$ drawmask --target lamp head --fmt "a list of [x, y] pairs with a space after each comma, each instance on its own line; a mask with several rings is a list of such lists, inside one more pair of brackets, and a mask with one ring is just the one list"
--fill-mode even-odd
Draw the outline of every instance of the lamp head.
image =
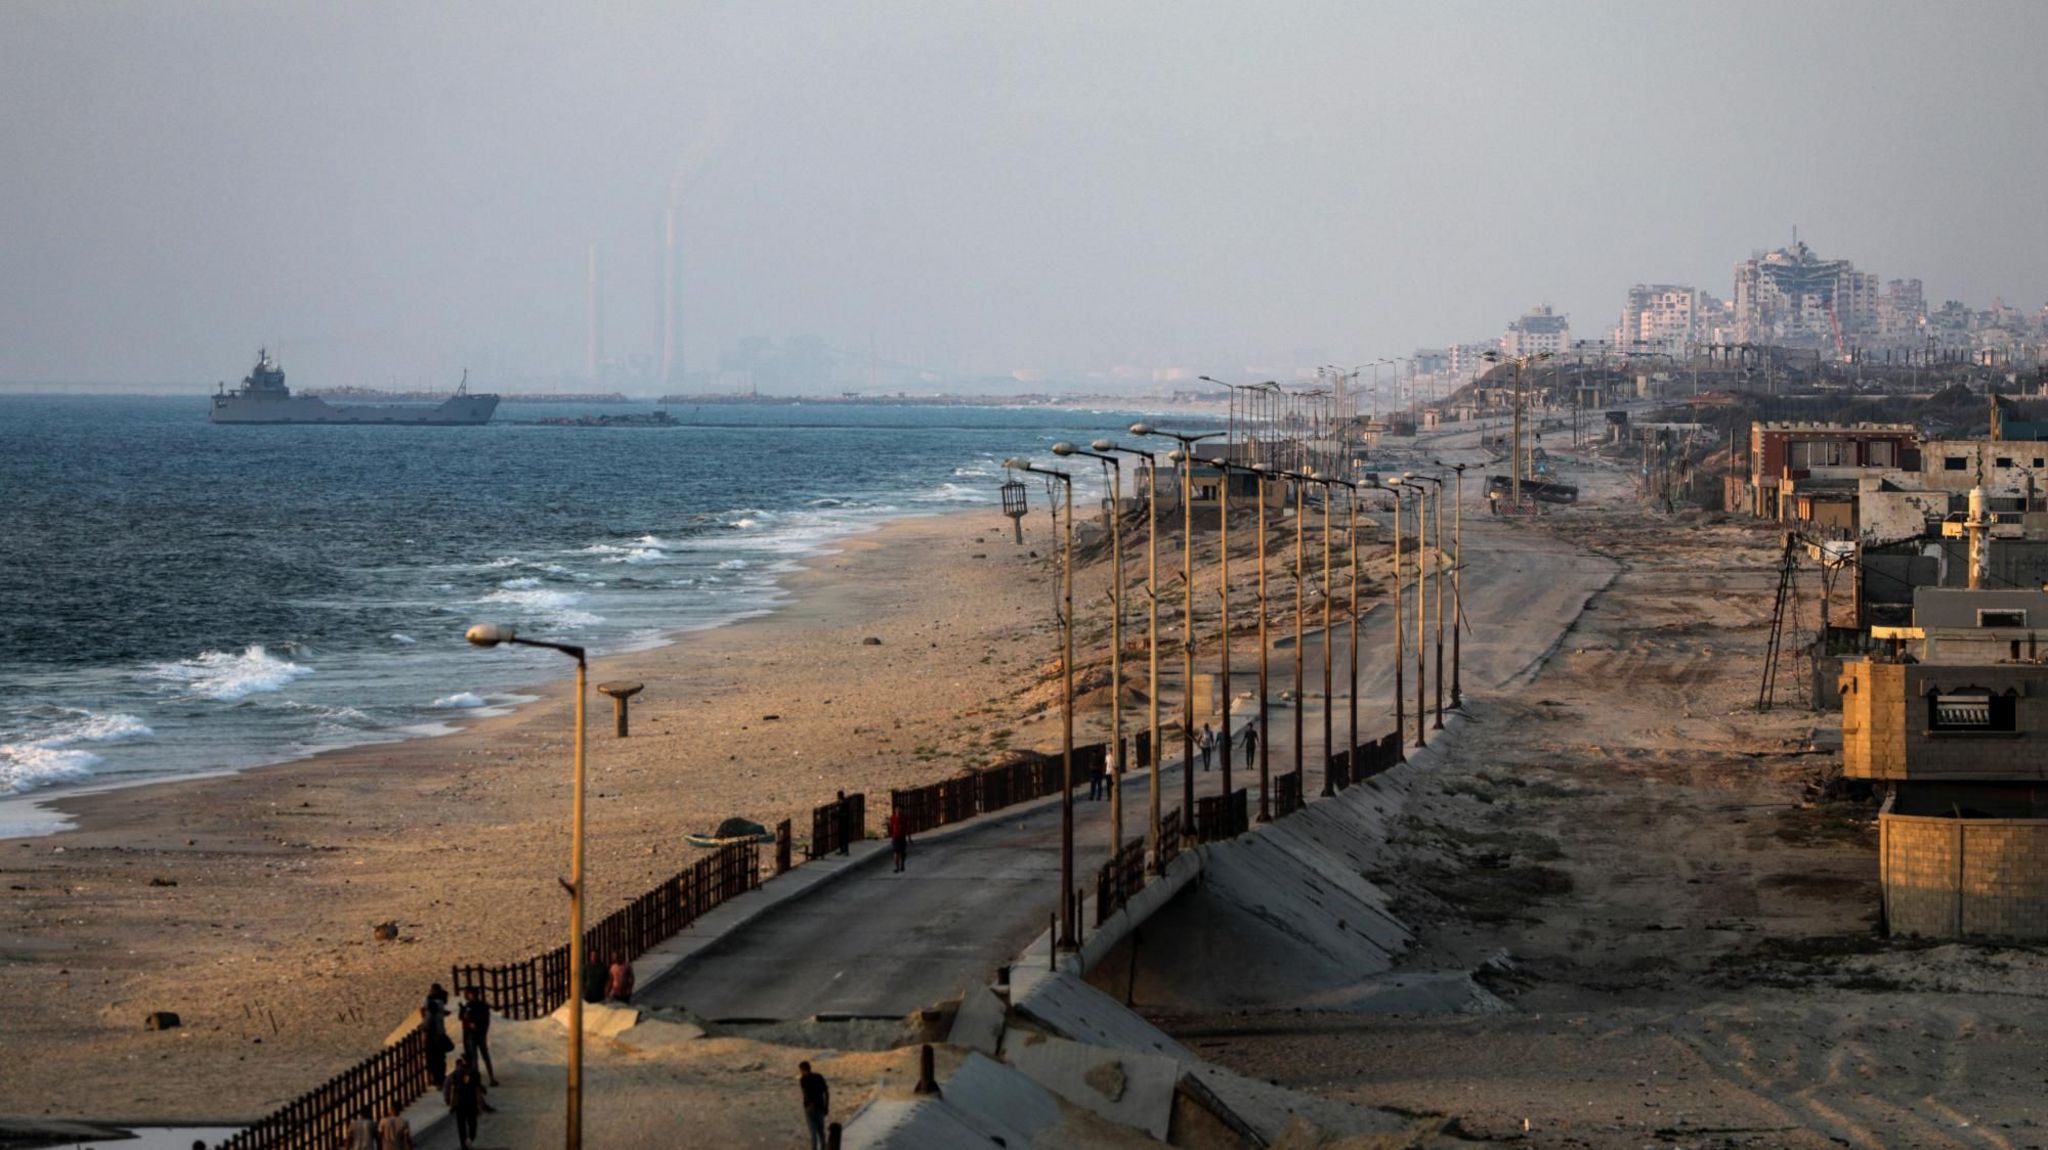
[[1180, 449], [1176, 448], [1166, 453], [1167, 461], [1177, 464], [1182, 462], [1186, 456], [1186, 453]]
[[1030, 461], [1024, 457], [1013, 457], [1005, 460], [1003, 464], [1006, 469], [1023, 470], [1028, 470], [1030, 466]]
[[499, 624], [476, 624], [467, 629], [466, 638], [469, 643], [481, 647], [488, 648], [513, 641], [516, 636], [515, 628], [509, 625]]
[[1137, 436], [1150, 436], [1153, 432], [1153, 428], [1147, 423], [1139, 422], [1131, 425], [1129, 429], [1130, 433]]
[[1091, 444], [1091, 449], [1098, 452], [1110, 452], [1117, 449], [1117, 445], [1114, 441], [1107, 439], [1096, 439]]
[[1064, 442], [1055, 442], [1050, 449], [1054, 455], [1065, 457], [1073, 455], [1076, 450], [1072, 444]]

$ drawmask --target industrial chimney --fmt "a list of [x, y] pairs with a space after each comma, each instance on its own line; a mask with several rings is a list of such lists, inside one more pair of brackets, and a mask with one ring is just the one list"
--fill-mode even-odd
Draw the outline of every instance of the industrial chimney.
[[603, 356], [603, 319], [602, 290], [599, 246], [593, 242], [588, 251], [586, 295], [586, 350], [585, 377], [593, 383], [597, 380]]

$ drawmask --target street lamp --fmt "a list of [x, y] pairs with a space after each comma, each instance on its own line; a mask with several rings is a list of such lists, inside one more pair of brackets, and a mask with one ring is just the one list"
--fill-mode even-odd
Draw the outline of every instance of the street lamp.
[[[1355, 481], [1330, 476], [1328, 482], [1340, 485], [1347, 489], [1349, 559], [1348, 650], [1350, 666], [1349, 705], [1349, 755], [1355, 755], [1358, 744], [1358, 699], [1357, 695], [1359, 606], [1358, 511], [1360, 484]], [[1325, 796], [1332, 793], [1326, 778]]]
[[[1193, 565], [1192, 558], [1193, 536], [1192, 482], [1193, 450], [1195, 443], [1219, 436], [1221, 432], [1190, 434], [1170, 432], [1141, 422], [1131, 425], [1130, 433], [1140, 437], [1157, 436], [1174, 439], [1181, 445], [1178, 451], [1169, 453], [1168, 459], [1179, 464], [1182, 476], [1182, 499], [1184, 516], [1183, 577], [1183, 805], [1182, 824], [1185, 832], [1192, 827], [1195, 812], [1193, 765], [1195, 753], [1193, 727], [1194, 703]], [[1155, 757], [1161, 749], [1154, 747]]]
[[1444, 702], [1443, 652], [1444, 626], [1444, 590], [1443, 585], [1444, 565], [1442, 531], [1442, 480], [1437, 477], [1418, 476], [1410, 472], [1406, 477], [1412, 480], [1430, 483], [1435, 486], [1434, 498], [1435, 558], [1434, 565], [1435, 595], [1435, 637], [1436, 641], [1434, 661], [1435, 683], [1435, 707], [1433, 729], [1444, 730], [1443, 716]]
[[1333, 652], [1332, 613], [1334, 596], [1331, 569], [1330, 506], [1334, 499], [1333, 479], [1310, 471], [1304, 478], [1322, 484], [1324, 489], [1321, 530], [1323, 549], [1322, 579], [1323, 619], [1322, 624], [1323, 672], [1324, 752], [1323, 784], [1321, 795], [1327, 797], [1334, 795], [1335, 791], [1328, 769], [1328, 761], [1333, 745]]
[[1161, 813], [1160, 765], [1161, 753], [1159, 697], [1158, 599], [1157, 586], [1158, 567], [1157, 456], [1153, 452], [1123, 446], [1107, 439], [1098, 439], [1090, 445], [1097, 452], [1131, 454], [1145, 459], [1148, 529], [1148, 570], [1147, 579], [1149, 667], [1148, 696], [1149, 722], [1149, 806], [1148, 839], [1155, 874], [1158, 868]]
[[586, 650], [581, 646], [519, 637], [512, 626], [500, 624], [476, 624], [467, 629], [466, 640], [479, 647], [492, 648], [502, 644], [554, 649], [576, 661], [571, 825], [570, 908], [568, 1056], [565, 1109], [565, 1145], [568, 1150], [579, 1150], [582, 1140], [583, 969], [585, 953], [583, 924], [585, 899], [584, 870], [586, 699], [587, 669]]
[[1405, 761], [1404, 641], [1403, 632], [1402, 573], [1402, 495], [1411, 490], [1420, 498], [1420, 489], [1404, 484], [1400, 476], [1390, 476], [1384, 482], [1384, 486], [1394, 497], [1394, 512], [1392, 518], [1394, 530], [1392, 573], [1394, 582], [1393, 614], [1394, 650], [1394, 691], [1396, 718], [1396, 748], [1401, 760]]
[[1111, 818], [1113, 831], [1109, 852], [1112, 862], [1119, 856], [1123, 840], [1121, 777], [1123, 768], [1122, 677], [1122, 654], [1121, 623], [1125, 608], [1125, 586], [1121, 545], [1121, 460], [1108, 452], [1083, 450], [1063, 442], [1052, 444], [1051, 452], [1062, 457], [1079, 456], [1099, 459], [1112, 477], [1111, 514], [1111, 533], [1113, 578], [1111, 639], [1112, 643], [1112, 726], [1111, 743], [1115, 756], [1115, 768], [1110, 775]]
[[[1460, 671], [1461, 635], [1465, 625], [1462, 609], [1462, 476], [1468, 465], [1461, 463], [1448, 466], [1454, 473], [1454, 534], [1451, 566], [1453, 607], [1451, 705], [1454, 710], [1462, 710], [1462, 697]], [[1435, 462], [1438, 467], [1447, 466], [1440, 461]]]
[[1270, 475], [1293, 483], [1295, 499], [1295, 549], [1294, 700], [1294, 737], [1295, 769], [1298, 785], [1305, 760], [1305, 719], [1303, 708], [1305, 690], [1304, 619], [1306, 570], [1305, 533], [1306, 508], [1305, 495], [1307, 484], [1313, 480], [1308, 474], [1275, 469]]
[[1263, 822], [1270, 820], [1269, 725], [1269, 617], [1267, 571], [1266, 481], [1280, 477], [1264, 461], [1252, 465], [1251, 469], [1258, 478], [1258, 588], [1259, 698], [1257, 724], [1259, 739], [1258, 769], [1260, 781], [1259, 820]]
[[1511, 362], [1513, 366], [1513, 440], [1511, 452], [1511, 502], [1517, 513], [1522, 510], [1521, 491], [1523, 472], [1522, 431], [1523, 413], [1522, 370], [1525, 364], [1550, 359], [1553, 353], [1547, 351], [1513, 357], [1508, 357], [1498, 350], [1483, 352], [1481, 358], [1495, 362]]
[[1005, 460], [1005, 468], [1046, 476], [1063, 484], [1065, 501], [1065, 533], [1063, 557], [1063, 650], [1062, 654], [1063, 690], [1063, 734], [1061, 852], [1059, 914], [1059, 934], [1054, 947], [1073, 947], [1075, 943], [1073, 907], [1073, 740], [1074, 730], [1073, 567], [1072, 474], [1057, 469], [1036, 467], [1023, 457]]
[[1427, 710], [1426, 689], [1427, 685], [1426, 664], [1427, 640], [1425, 629], [1427, 614], [1428, 588], [1425, 567], [1428, 549], [1427, 525], [1428, 491], [1416, 485], [1423, 482], [1434, 482], [1410, 473], [1402, 475], [1403, 484], [1416, 489], [1416, 538], [1417, 542], [1415, 640], [1417, 749], [1426, 748]]

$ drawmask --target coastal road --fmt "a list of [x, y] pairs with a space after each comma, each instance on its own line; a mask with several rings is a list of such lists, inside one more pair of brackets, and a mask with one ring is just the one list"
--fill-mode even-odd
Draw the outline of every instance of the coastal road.
[[[1059, 806], [998, 817], [913, 848], [908, 871], [894, 875], [885, 859], [869, 863], [756, 919], [695, 954], [638, 996], [645, 1005], [685, 1006], [708, 1019], [792, 1020], [824, 1015], [899, 1017], [984, 984], [1046, 925], [1058, 891]], [[1592, 594], [1612, 578], [1614, 564], [1550, 534], [1489, 517], [1475, 491], [1484, 481], [1466, 483], [1464, 601], [1471, 629], [1463, 644], [1463, 684], [1468, 696], [1499, 690], [1529, 672], [1552, 650]], [[1367, 739], [1387, 731], [1392, 717], [1391, 609], [1368, 613], [1360, 629], [1360, 734]], [[1107, 853], [1108, 802], [1076, 802], [1076, 885], [1086, 885]], [[1305, 649], [1310, 703], [1304, 718], [1310, 764], [1321, 762], [1320, 642], [1312, 636]], [[1292, 769], [1292, 716], [1285, 706], [1271, 708], [1273, 770]], [[1126, 777], [1125, 836], [1143, 835], [1147, 780], [1137, 773]], [[1337, 624], [1337, 737], [1347, 736], [1348, 652], [1343, 624]], [[1291, 652], [1279, 651], [1271, 664], [1273, 693], [1292, 685]], [[1181, 784], [1177, 763], [1162, 772], [1164, 810], [1178, 807]], [[1480, 462], [1475, 453], [1443, 439], [1425, 449], [1439, 458]], [[1220, 771], [1197, 772], [1198, 793], [1220, 790]], [[1304, 781], [1311, 796], [1320, 788], [1320, 770], [1312, 767]], [[1239, 651], [1238, 668], [1256, 670], [1256, 653]], [[1240, 763], [1235, 779], [1256, 783]], [[1412, 607], [1402, 622], [1413, 632]], [[1427, 662], [1434, 687], [1434, 653]], [[1426, 632], [1435, 635], [1433, 608]]]

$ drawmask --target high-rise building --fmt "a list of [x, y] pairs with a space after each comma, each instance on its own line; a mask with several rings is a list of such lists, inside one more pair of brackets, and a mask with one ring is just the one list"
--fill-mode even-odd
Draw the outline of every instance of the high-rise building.
[[1856, 271], [1848, 260], [1820, 260], [1805, 243], [1795, 241], [1791, 246], [1756, 255], [1735, 267], [1736, 341], [1792, 348], [1824, 349], [1840, 354], [1877, 338], [1881, 291], [1878, 276]]
[[1568, 350], [1570, 346], [1570, 330], [1567, 318], [1554, 312], [1547, 303], [1533, 309], [1509, 325], [1500, 342], [1500, 350], [1509, 358], [1546, 353], [1557, 354]]

